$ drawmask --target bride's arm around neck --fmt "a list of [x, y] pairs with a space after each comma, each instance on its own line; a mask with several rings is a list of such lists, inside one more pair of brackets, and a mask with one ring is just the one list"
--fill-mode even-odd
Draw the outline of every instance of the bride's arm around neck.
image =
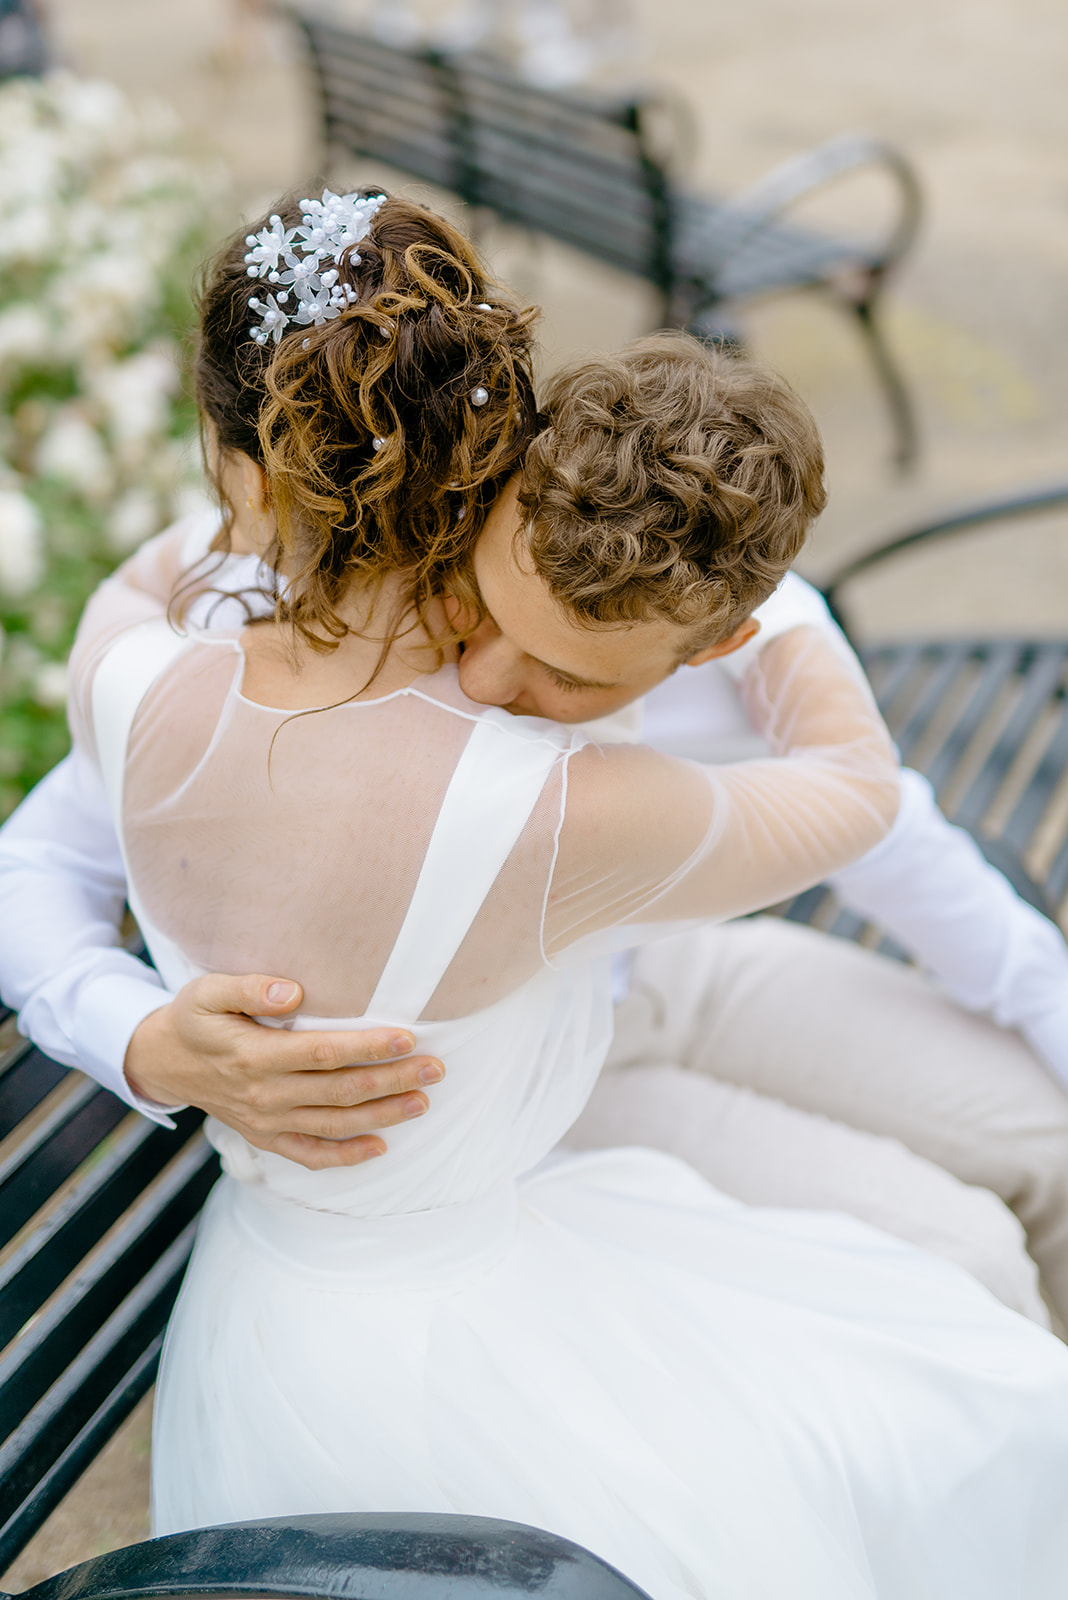
[[751, 718], [774, 752], [774, 758], [716, 766], [677, 760], [635, 745], [588, 746], [571, 759], [566, 810], [545, 921], [545, 946], [550, 955], [598, 930], [620, 923], [643, 924], [740, 916], [787, 899], [872, 849], [891, 828], [899, 803], [898, 769], [892, 744], [868, 688], [812, 627], [799, 627], [771, 641], [758, 655], [743, 686]]

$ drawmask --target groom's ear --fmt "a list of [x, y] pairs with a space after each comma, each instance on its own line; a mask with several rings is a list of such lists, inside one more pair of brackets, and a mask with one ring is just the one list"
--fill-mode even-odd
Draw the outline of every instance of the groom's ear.
[[710, 660], [730, 654], [739, 649], [760, 631], [760, 622], [754, 617], [750, 617], [742, 623], [726, 638], [712, 645], [704, 647], [693, 655], [687, 658], [685, 664], [696, 667]]

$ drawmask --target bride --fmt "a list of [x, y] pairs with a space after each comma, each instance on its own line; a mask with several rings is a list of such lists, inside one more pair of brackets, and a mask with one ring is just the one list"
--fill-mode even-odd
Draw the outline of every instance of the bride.
[[[661, 1600], [988, 1600], [1060, 1598], [1068, 1562], [1068, 1349], [1002, 1307], [962, 1272], [838, 1215], [750, 1209], [722, 1196], [676, 1160], [635, 1148], [567, 1156], [556, 1149], [594, 1084], [612, 1026], [606, 953], [700, 919], [729, 917], [788, 896], [871, 847], [892, 822], [897, 786], [886, 732], [848, 664], [803, 623], [754, 640], [750, 612], [776, 587], [821, 503], [819, 444], [805, 410], [777, 378], [667, 335], [561, 379], [539, 419], [529, 376], [529, 320], [491, 286], [467, 241], [428, 211], [371, 193], [289, 205], [218, 258], [203, 297], [197, 383], [230, 533], [251, 537], [281, 580], [273, 618], [230, 629], [170, 626], [167, 601], [182, 590], [183, 528], [147, 546], [90, 602], [72, 661], [72, 725], [101, 770], [123, 840], [133, 903], [154, 958], [172, 988], [205, 970], [286, 971], [304, 984], [303, 1026], [410, 1025], [421, 1048], [450, 1062], [431, 1118], [396, 1130], [387, 1161], [311, 1172], [209, 1123], [226, 1173], [210, 1199], [164, 1353], [155, 1423], [154, 1512], [157, 1531], [317, 1510], [464, 1511], [534, 1523], [586, 1544]], [[612, 713], [683, 661], [734, 651], [746, 695], [778, 759], [715, 769], [593, 739], [544, 712]], [[521, 648], [531, 682], [506, 710], [485, 707], [458, 647], [475, 632]], [[633, 422], [612, 459], [598, 449], [598, 419]]]

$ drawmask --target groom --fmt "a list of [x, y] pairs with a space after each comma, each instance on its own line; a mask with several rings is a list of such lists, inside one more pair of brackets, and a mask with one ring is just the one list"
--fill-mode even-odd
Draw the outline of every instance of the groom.
[[[1068, 955], [1057, 931], [1018, 899], [964, 836], [944, 823], [922, 778], [903, 772], [901, 813], [888, 840], [834, 880], [841, 899], [894, 934], [939, 978], [941, 987], [865, 951], [770, 918], [707, 929], [644, 948], [620, 970], [616, 1039], [604, 1076], [571, 1137], [576, 1144], [653, 1144], [682, 1156], [718, 1186], [753, 1203], [840, 1208], [963, 1263], [1009, 1303], [1037, 1319], [1044, 1315], [1014, 1210], [1026, 1229], [1051, 1302], [1068, 1320], [1068, 1098], [1040, 1062], [1068, 1080]], [[293, 1033], [259, 1027], [252, 1016], [283, 1018], [300, 1004], [299, 987], [280, 977], [204, 977], [173, 997], [116, 943], [125, 892], [120, 854], [96, 771], [77, 754], [58, 766], [0, 833], [0, 982], [24, 1029], [48, 1053], [85, 1069], [157, 1121], [181, 1102], [199, 1105], [258, 1144], [314, 1166], [357, 1162], [386, 1148], [377, 1132], [428, 1108], [425, 1091], [448, 1067], [411, 1054], [410, 1035]], [[516, 552], [516, 527], [527, 522], [511, 492], [498, 501], [476, 550], [475, 569], [487, 613], [460, 658], [461, 684], [472, 700], [572, 722], [593, 722], [600, 738], [629, 734], [666, 750], [714, 760], [744, 754], [747, 729], [722, 646], [693, 651], [678, 672], [674, 656], [599, 667], [597, 628], [586, 631], [588, 658], [553, 676], [552, 652], [528, 637], [532, 617], [551, 633], [556, 621], [539, 570]], [[557, 454], [528, 467], [523, 501], [534, 511], [552, 495], [560, 555], [589, 534], [588, 488]], [[792, 575], [758, 615], [764, 640], [799, 622], [814, 623], [845, 648], [817, 594]], [[600, 435], [579, 441], [599, 459], [612, 458], [644, 405], [638, 361], [629, 403], [598, 423]], [[206, 550], [217, 524], [210, 517], [190, 529], [189, 559]], [[250, 563], [233, 559], [215, 586], [245, 589]], [[731, 640], [751, 654], [762, 643], [745, 624]], [[598, 561], [598, 573], [618, 590], [631, 580]], [[650, 526], [642, 553], [655, 564], [659, 544]], [[612, 550], [610, 518], [596, 521]], [[557, 403], [569, 406], [566, 378]]]

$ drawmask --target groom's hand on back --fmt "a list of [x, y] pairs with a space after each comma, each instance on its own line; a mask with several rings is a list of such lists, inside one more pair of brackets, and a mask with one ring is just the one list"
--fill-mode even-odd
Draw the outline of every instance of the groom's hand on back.
[[314, 1169], [355, 1165], [385, 1152], [386, 1144], [376, 1133], [422, 1114], [429, 1106], [423, 1088], [444, 1076], [443, 1064], [425, 1055], [414, 1055], [412, 1034], [391, 1027], [362, 1031], [302, 1031], [262, 1026], [254, 1017], [287, 1017], [303, 1000], [299, 984], [260, 975], [241, 977], [210, 975], [189, 982], [169, 1004], [148, 1015], [133, 1034], [125, 1060], [125, 1076], [134, 1093], [162, 1105], [189, 1104], [200, 1108], [242, 1134], [252, 1144]]

